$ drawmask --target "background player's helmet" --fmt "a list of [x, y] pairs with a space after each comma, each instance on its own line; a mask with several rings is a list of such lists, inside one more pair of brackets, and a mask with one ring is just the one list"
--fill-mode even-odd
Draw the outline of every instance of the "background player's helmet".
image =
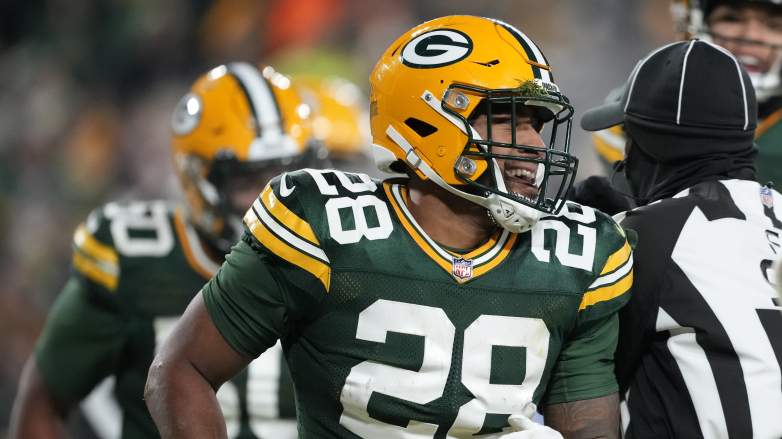
[[191, 89], [180, 101], [172, 116], [172, 147], [174, 166], [184, 191], [189, 217], [203, 236], [220, 251], [227, 251], [239, 237], [242, 229], [241, 216], [248, 206], [236, 206], [231, 197], [232, 191], [251, 189], [259, 192], [271, 177], [309, 158], [311, 133], [310, 110], [291, 86], [290, 80], [270, 67], [261, 70], [248, 63], [233, 63], [216, 67], [196, 80]]
[[322, 77], [310, 75], [297, 75], [292, 77], [293, 82], [303, 99], [312, 109], [312, 137], [322, 148], [319, 152], [319, 158], [325, 159], [328, 165], [341, 170], [367, 172], [367, 165], [371, 163], [370, 151], [369, 118], [365, 97], [358, 86], [348, 80], [334, 76]]
[[[697, 38], [712, 41], [715, 36], [710, 29], [708, 21], [709, 16], [716, 6], [723, 4], [739, 5], [752, 4], [769, 5], [782, 8], [782, 1], [778, 0], [674, 0], [671, 6], [671, 10], [677, 29], [687, 38]], [[758, 102], [763, 102], [772, 97], [782, 94], [782, 47], [770, 45], [760, 41], [752, 41], [742, 40], [742, 42], [766, 46], [771, 50], [777, 50], [776, 60], [767, 72], [755, 72], [749, 71], [749, 75], [755, 89]]]
[[[522, 232], [532, 227], [541, 215], [558, 211], [575, 175], [578, 160], [569, 153], [572, 107], [554, 83], [548, 62], [536, 44], [519, 30], [501, 21], [471, 16], [447, 16], [421, 24], [397, 39], [383, 54], [371, 74], [370, 114], [375, 160], [381, 171], [401, 172], [400, 163], [422, 179], [428, 179], [450, 192], [487, 208], [499, 225], [513, 232]], [[551, 140], [544, 148], [515, 143], [515, 126], [511, 128], [514, 138], [510, 145], [493, 141], [490, 130], [486, 139], [482, 139], [470, 124], [471, 116], [484, 112], [489, 116], [502, 111], [513, 112], [512, 123], [516, 124], [515, 114], [519, 105], [535, 109], [545, 124]], [[534, 200], [511, 192], [506, 188], [497, 158], [536, 163], [538, 171], [534, 181], [539, 190]], [[510, 147], [527, 156], [499, 156], [492, 149], [499, 146]], [[529, 153], [541, 154], [533, 158]]]

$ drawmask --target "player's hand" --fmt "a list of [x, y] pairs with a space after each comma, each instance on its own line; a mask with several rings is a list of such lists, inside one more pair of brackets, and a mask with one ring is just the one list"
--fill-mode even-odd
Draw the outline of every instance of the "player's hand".
[[574, 186], [568, 195], [568, 199], [599, 210], [607, 214], [612, 216], [620, 212], [629, 210], [633, 207], [630, 202], [624, 195], [613, 188], [608, 178], [599, 176], [591, 176]]

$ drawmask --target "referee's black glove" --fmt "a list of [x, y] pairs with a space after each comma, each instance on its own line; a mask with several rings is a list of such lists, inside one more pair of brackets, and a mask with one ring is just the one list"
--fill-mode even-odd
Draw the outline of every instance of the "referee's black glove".
[[613, 188], [610, 182], [606, 177], [598, 176], [591, 176], [574, 185], [568, 195], [568, 199], [587, 206], [592, 207], [612, 216], [620, 212], [630, 210], [632, 206], [629, 200], [622, 194]]

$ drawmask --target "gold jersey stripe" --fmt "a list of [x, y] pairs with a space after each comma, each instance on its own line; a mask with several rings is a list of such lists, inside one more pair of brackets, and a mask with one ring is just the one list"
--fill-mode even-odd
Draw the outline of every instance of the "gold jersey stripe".
[[501, 250], [496, 256], [486, 263], [474, 269], [474, 277], [480, 276], [489, 271], [498, 265], [505, 260], [510, 253], [518, 237], [518, 235], [512, 232]]
[[388, 199], [401, 223], [408, 233], [408, 234], [425, 253], [436, 263], [449, 273], [452, 271], [452, 262], [446, 260], [435, 251], [419, 234], [414, 225], [409, 222], [392, 194], [390, 185], [384, 183], [384, 189]]
[[618, 150], [613, 147], [605, 140], [600, 138], [595, 134], [593, 137], [594, 146], [599, 155], [606, 159], [610, 163], [622, 160], [624, 157], [623, 151]]
[[[517, 234], [511, 234], [496, 255], [481, 265], [473, 268], [473, 275], [468, 279], [462, 279], [453, 275], [453, 261], [445, 258], [437, 252], [421, 234], [413, 223], [408, 218], [393, 193], [391, 184], [384, 182], [384, 189], [388, 199], [400, 222], [409, 235], [426, 255], [448, 273], [458, 282], [462, 283], [479, 277], [497, 266], [506, 259], [517, 240]], [[501, 231], [485, 244], [463, 256], [456, 254], [455, 256], [473, 260], [494, 248], [502, 235]], [[400, 187], [400, 193], [404, 201], [408, 201], [406, 188]]]
[[[498, 242], [502, 236], [502, 230], [497, 230], [485, 243], [465, 254], [461, 254], [447, 249], [442, 249], [453, 256], [465, 259], [476, 259], [493, 248]], [[409, 198], [408, 189], [405, 187], [400, 187], [399, 191], [404, 201], [409, 205]], [[398, 216], [403, 217], [407, 220], [407, 216], [402, 211], [401, 213], [401, 208], [397, 210]], [[395, 207], [398, 206], [395, 199], [391, 201]], [[387, 189], [387, 193], [390, 199], [394, 198], [393, 194], [389, 194]], [[416, 235], [420, 235], [417, 229], [413, 225]], [[428, 248], [432, 246], [429, 243], [424, 240]], [[451, 262], [446, 261], [450, 267]], [[406, 226], [407, 221], [404, 221]], [[416, 242], [420, 242], [417, 239]]]
[[272, 189], [268, 184], [259, 197], [261, 201], [266, 208], [278, 222], [292, 231], [297, 235], [315, 245], [319, 245], [319, 242], [314, 233], [311, 227], [308, 223], [286, 207], [276, 196]]
[[757, 126], [755, 134], [755, 139], [757, 139], [763, 135], [767, 130], [773, 126], [782, 119], [782, 109], [778, 109], [770, 115], [763, 119]]
[[607, 260], [600, 274], [601, 276], [611, 272], [615, 270], [619, 267], [623, 265], [630, 257], [631, 253], [631, 249], [627, 241], [625, 241], [624, 245], [618, 250], [610, 256]]
[[118, 275], [107, 272], [96, 263], [83, 255], [78, 250], [73, 252], [73, 264], [75, 269], [76, 269], [89, 279], [103, 286], [112, 291], [116, 290], [118, 282]]
[[78, 226], [74, 236], [74, 244], [77, 249], [86, 255], [100, 262], [116, 266], [118, 263], [118, 254], [111, 246], [101, 243], [90, 234], [83, 223]]
[[191, 243], [186, 233], [184, 219], [179, 209], [177, 209], [174, 214], [175, 230], [188, 263], [202, 278], [209, 279], [216, 273], [199, 262], [194, 253], [194, 251], [191, 245], [198, 245], [198, 243]]
[[598, 303], [611, 300], [620, 296], [628, 292], [632, 286], [633, 280], [633, 272], [631, 269], [625, 276], [615, 283], [593, 290], [586, 292], [583, 296], [579, 307], [579, 311]]
[[321, 261], [314, 258], [293, 247], [270, 232], [255, 214], [251, 208], [244, 216], [244, 221], [248, 228], [255, 238], [270, 251], [279, 257], [299, 267], [315, 276], [323, 285], [328, 293], [330, 286], [330, 277], [331, 271], [329, 266]]

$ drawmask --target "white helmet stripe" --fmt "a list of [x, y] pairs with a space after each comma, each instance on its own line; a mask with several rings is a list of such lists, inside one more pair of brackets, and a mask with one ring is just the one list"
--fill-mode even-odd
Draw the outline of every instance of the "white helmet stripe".
[[261, 137], [267, 137], [268, 134], [275, 138], [282, 134], [280, 114], [271, 89], [268, 83], [261, 75], [257, 68], [247, 63], [238, 62], [229, 64], [228, 65], [229, 72], [232, 73], [247, 91], [250, 103], [255, 110], [256, 119], [260, 128]]

